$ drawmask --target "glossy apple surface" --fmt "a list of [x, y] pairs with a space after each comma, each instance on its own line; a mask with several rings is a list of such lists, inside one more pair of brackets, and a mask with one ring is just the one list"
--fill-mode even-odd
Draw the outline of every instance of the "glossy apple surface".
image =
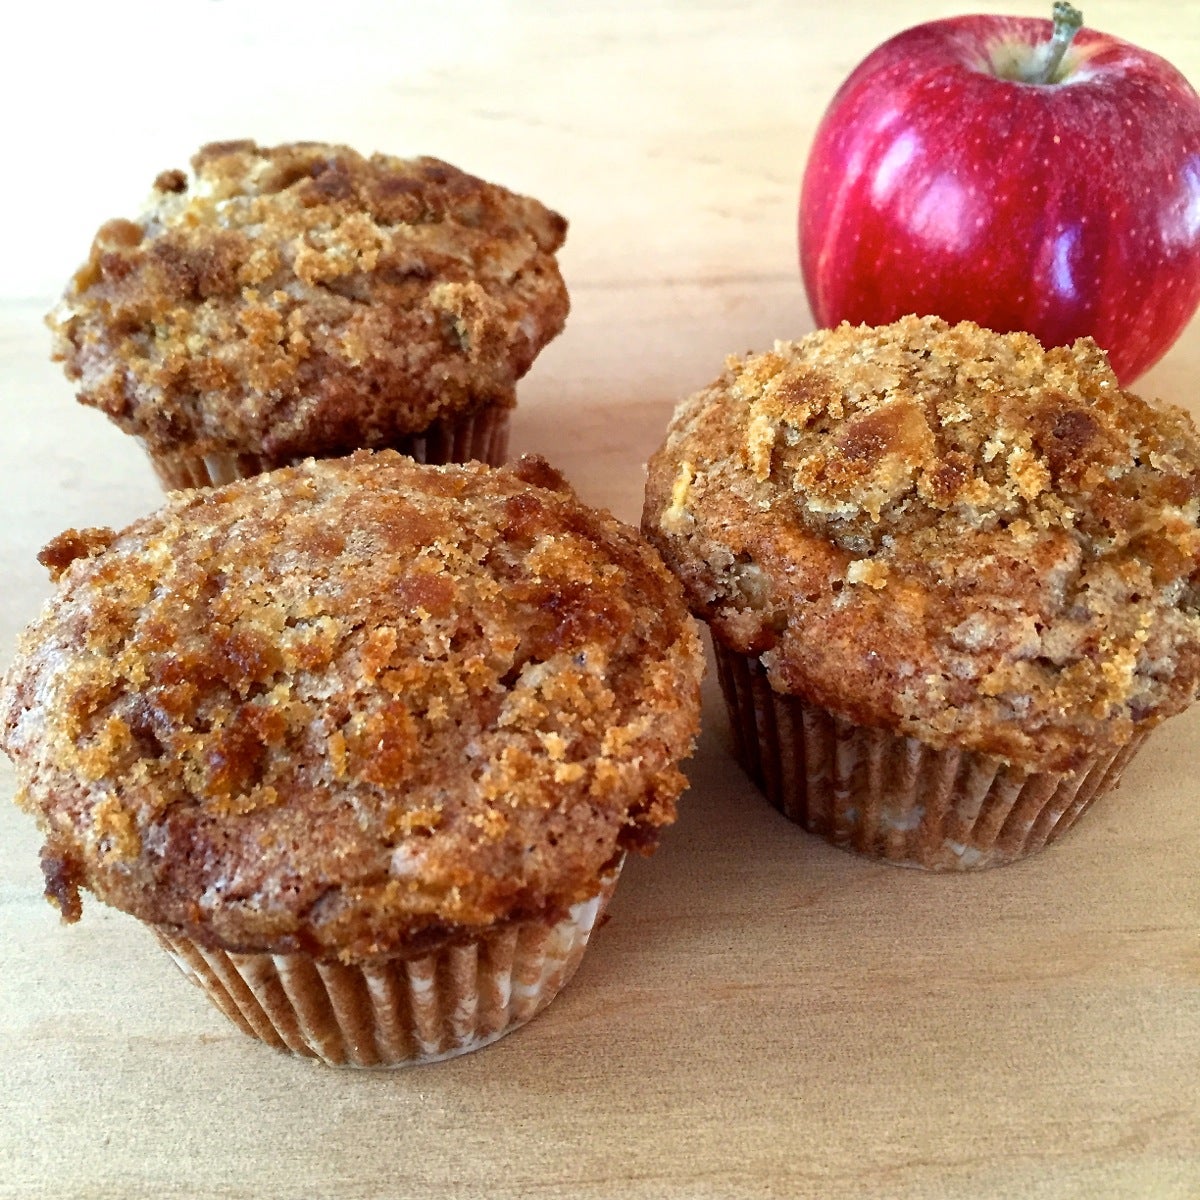
[[1052, 83], [1030, 83], [1017, 78], [1042, 54], [1051, 34], [1051, 21], [978, 15], [931, 22], [894, 36], [865, 59], [839, 90], [819, 127], [803, 180], [800, 205], [800, 259], [805, 286], [817, 325], [889, 322], [909, 312], [973, 321], [1000, 331], [1027, 329], [1049, 346], [1090, 334], [1106, 350], [1122, 384], [1131, 382], [1164, 354], [1200, 304], [1200, 100], [1183, 76], [1162, 58], [1121, 40], [1083, 27], [1073, 40]]

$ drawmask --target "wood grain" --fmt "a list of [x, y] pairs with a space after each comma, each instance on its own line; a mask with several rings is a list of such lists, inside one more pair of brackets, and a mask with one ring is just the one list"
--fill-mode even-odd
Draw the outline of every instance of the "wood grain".
[[[487, 1051], [428, 1069], [386, 1074], [331, 1070], [269, 1052], [226, 1026], [135, 921], [92, 903], [80, 925], [64, 929], [40, 896], [36, 831], [12, 805], [0, 805], [0, 1197], [807, 1197], [1193, 1197], [1200, 1194], [1200, 810], [1196, 803], [1200, 709], [1163, 727], [1124, 779], [1063, 842], [1021, 865], [957, 880], [880, 867], [827, 847], [777, 817], [729, 760], [726, 720], [710, 679], [703, 737], [681, 819], [654, 860], [632, 862], [576, 980], [541, 1018]], [[821, 111], [848, 68], [889, 32], [964, 7], [953, 3], [696, 5], [677, 1], [628, 6], [457, 2], [428, 7], [349, 0], [338, 5], [197, 3], [26, 6], [16, 20], [20, 53], [0, 85], [11, 128], [9, 161], [33, 166], [0, 196], [0, 221], [12, 236], [0, 285], [0, 562], [0, 664], [48, 589], [35, 550], [65, 525], [124, 524], [158, 503], [157, 485], [139, 450], [95, 413], [78, 408], [47, 352], [41, 317], [102, 219], [134, 209], [154, 176], [210, 137], [323, 138], [400, 152], [429, 152], [543, 198], [572, 218], [563, 264], [575, 306], [565, 335], [544, 354], [522, 388], [512, 448], [544, 451], [589, 500], [636, 519], [645, 462], [676, 400], [717, 373], [723, 357], [811, 328], [794, 261], [794, 206], [805, 150]], [[1112, 2], [1094, 15], [1102, 26], [1157, 50], [1200, 81], [1200, 27], [1172, 3]], [[1200, 327], [1197, 323], [1140, 386], [1199, 412]]]

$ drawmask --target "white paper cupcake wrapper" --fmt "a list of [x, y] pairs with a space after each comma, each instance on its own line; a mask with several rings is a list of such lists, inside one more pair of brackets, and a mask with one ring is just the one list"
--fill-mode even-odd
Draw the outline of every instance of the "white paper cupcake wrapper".
[[[436, 464], [477, 460], [493, 466], [502, 465], [506, 460], [509, 437], [509, 408], [494, 403], [464, 417], [448, 417], [436, 421], [424, 431], [398, 439], [387, 446], [420, 462]], [[151, 451], [142, 444], [165, 490], [215, 486], [250, 477], [278, 467], [280, 462], [255, 454], [216, 453], [201, 455], [184, 448], [166, 452]]]
[[714, 642], [718, 673], [730, 715], [737, 758], [773, 804], [790, 819], [838, 846], [893, 864], [945, 871], [978, 869], [1010, 863], [1031, 854], [1062, 835], [1098, 796], [1113, 788], [1146, 736], [1141, 734], [1119, 749], [1106, 749], [1072, 774], [1023, 771], [991, 756], [960, 749], [935, 750], [915, 739], [857, 725], [822, 707], [774, 692], [758, 659], [734, 653]]
[[307, 954], [249, 954], [210, 949], [172, 931], [157, 927], [158, 938], [181, 969], [237, 1027], [271, 1046], [340, 1066], [396, 1067], [437, 1061], [479, 1049], [523, 1025], [548, 1005], [572, 977], [613, 892], [620, 870], [619, 866], [604, 878], [598, 894], [573, 906], [566, 918], [555, 924], [530, 921], [511, 925], [415, 959], [392, 959], [358, 965], [319, 961]]

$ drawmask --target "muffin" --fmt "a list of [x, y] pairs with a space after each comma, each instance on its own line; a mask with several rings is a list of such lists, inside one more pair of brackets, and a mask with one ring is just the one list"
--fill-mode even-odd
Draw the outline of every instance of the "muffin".
[[650, 468], [642, 528], [683, 583], [690, 608], [709, 624], [739, 759], [777, 807], [813, 832], [878, 859], [933, 869], [958, 870], [1012, 862], [1062, 834], [1096, 796], [1111, 788], [1151, 728], [1194, 701], [1200, 676], [1200, 536], [1197, 529], [1200, 451], [1196, 430], [1185, 413], [1123, 391], [1093, 341], [1044, 350], [1032, 337], [909, 317], [884, 327], [823, 330], [764, 354], [729, 359], [724, 376], [680, 405]]
[[581, 504], [555, 471], [534, 457], [495, 471], [480, 464], [428, 466], [387, 450], [338, 460], [312, 460], [218, 488], [174, 492], [159, 511], [123, 530], [68, 530], [41, 553], [58, 589], [24, 635], [0, 691], [0, 739], [17, 768], [19, 802], [41, 825], [46, 893], [69, 922], [80, 917], [80, 888], [145, 922], [235, 1024], [271, 1045], [339, 1064], [394, 1065], [454, 1055], [492, 1041], [536, 1014], [571, 977], [629, 851], [650, 852], [674, 811], [698, 722], [699, 640], [676, 583], [635, 530]]
[[250, 140], [207, 145], [192, 159], [192, 175], [173, 169], [159, 175], [141, 217], [105, 223], [48, 322], [54, 334], [54, 355], [77, 386], [79, 401], [99, 409], [142, 443], [166, 488], [219, 484], [301, 459], [344, 455], [358, 448], [394, 448], [421, 461], [504, 461], [516, 383], [565, 323], [569, 300], [554, 255], [565, 237], [566, 221], [542, 205], [431, 158], [365, 157], [344, 146], [304, 142], [263, 149]]

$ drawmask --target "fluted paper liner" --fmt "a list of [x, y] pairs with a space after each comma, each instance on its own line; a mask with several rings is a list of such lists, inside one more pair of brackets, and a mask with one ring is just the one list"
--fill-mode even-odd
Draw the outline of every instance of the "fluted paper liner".
[[278, 1048], [340, 1066], [395, 1067], [436, 1061], [479, 1049], [523, 1025], [549, 1004], [573, 975], [614, 890], [621, 865], [603, 878], [598, 894], [573, 906], [566, 918], [555, 924], [533, 921], [516, 923], [418, 958], [386, 960], [353, 965], [317, 960], [307, 954], [237, 953], [211, 949], [167, 929], [156, 928], [159, 939], [181, 969], [242, 1032]]
[[[467, 415], [438, 419], [425, 430], [390, 442], [387, 446], [422, 463], [439, 464], [479, 461], [498, 467], [506, 461], [509, 436], [509, 408], [493, 403]], [[165, 490], [223, 485], [239, 478], [249, 478], [280, 465], [262, 456], [253, 454], [217, 453], [202, 455], [184, 448], [163, 452], [152, 451], [142, 444]]]
[[914, 739], [858, 725], [824, 708], [773, 691], [758, 659], [728, 650], [714, 642], [718, 674], [730, 715], [737, 758], [775, 807], [792, 820], [835, 845], [890, 863], [940, 871], [961, 871], [1001, 865], [1021, 859], [1061, 836], [1096, 798], [1117, 785], [1122, 772], [1144, 739], [1144, 733], [1116, 750], [1108, 747], [1074, 773], [1028, 772], [981, 753], [958, 749], [936, 750]]

